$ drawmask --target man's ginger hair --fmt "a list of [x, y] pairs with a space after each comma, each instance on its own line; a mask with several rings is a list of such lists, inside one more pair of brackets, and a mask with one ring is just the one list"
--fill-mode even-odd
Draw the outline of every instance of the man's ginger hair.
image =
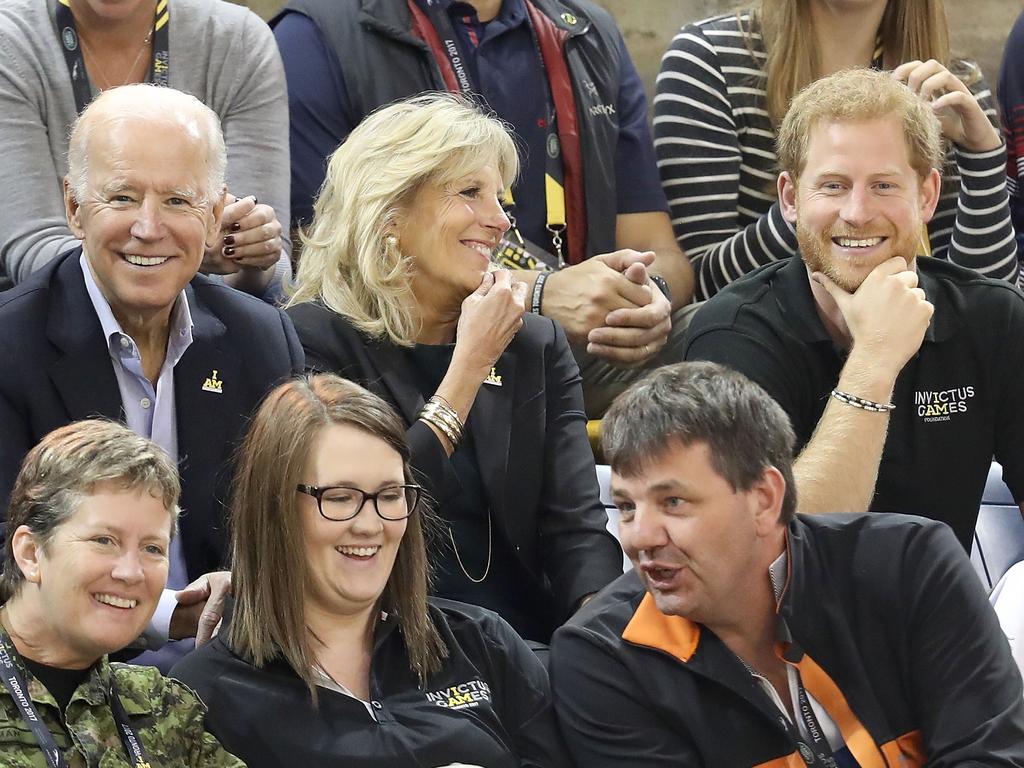
[[788, 172], [793, 179], [798, 179], [805, 166], [811, 134], [818, 124], [835, 122], [844, 123], [863, 122], [895, 115], [901, 122], [911, 165], [922, 181], [934, 170], [942, 168], [944, 149], [940, 125], [928, 103], [888, 73], [862, 68], [845, 70], [813, 82], [794, 97], [779, 129], [776, 142], [779, 170]]

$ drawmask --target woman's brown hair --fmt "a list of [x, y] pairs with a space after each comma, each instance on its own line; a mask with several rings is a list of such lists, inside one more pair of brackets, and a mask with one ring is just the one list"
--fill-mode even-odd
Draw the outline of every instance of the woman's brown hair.
[[[780, 124], [794, 95], [820, 76], [820, 59], [816, 38], [811, 32], [810, 0], [761, 0], [760, 7], [752, 12], [752, 26], [748, 32], [760, 31], [767, 54], [766, 73], [767, 109], [773, 125]], [[950, 63], [947, 19], [941, 0], [888, 0], [879, 29], [885, 67], [890, 69], [906, 61], [935, 59], [947, 67]]]
[[[231, 508], [232, 561], [233, 587], [236, 601], [229, 635], [232, 648], [260, 668], [275, 658], [283, 658], [308, 685], [314, 702], [318, 699], [313, 671], [317, 656], [305, 624], [305, 598], [309, 582], [302, 527], [298, 514], [296, 485], [301, 482], [312, 448], [320, 431], [333, 423], [353, 426], [383, 440], [402, 456], [406, 482], [412, 482], [404, 425], [392, 408], [380, 398], [356, 384], [331, 374], [317, 374], [283, 383], [268, 395], [255, 415], [246, 438], [241, 446]], [[438, 669], [447, 652], [427, 612], [428, 570], [424, 532], [426, 505], [422, 500], [410, 518], [378, 608], [396, 615], [408, 651], [410, 664], [422, 684]]]

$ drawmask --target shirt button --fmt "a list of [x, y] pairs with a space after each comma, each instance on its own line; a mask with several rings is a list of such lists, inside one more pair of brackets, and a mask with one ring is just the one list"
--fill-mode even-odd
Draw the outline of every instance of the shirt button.
[[147, 397], [143, 397], [140, 401], [140, 406], [145, 409], [149, 409], [152, 404], [151, 400]]
[[120, 336], [120, 343], [121, 347], [126, 349], [130, 347], [131, 341], [126, 336]]
[[378, 710], [382, 710], [382, 704], [378, 701], [372, 701], [371, 703], [373, 707], [374, 708]]

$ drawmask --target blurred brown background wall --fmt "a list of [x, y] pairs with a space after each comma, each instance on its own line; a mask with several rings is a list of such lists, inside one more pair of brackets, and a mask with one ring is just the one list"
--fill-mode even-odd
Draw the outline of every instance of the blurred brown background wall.
[[[616, 17], [638, 69], [651, 95], [661, 56], [672, 37], [682, 24], [741, 7], [736, 0], [596, 0]], [[954, 53], [977, 60], [994, 88], [1005, 38], [1023, 5], [1022, 0], [945, 0]], [[279, 0], [248, 0], [243, 3], [267, 19], [284, 3]]]

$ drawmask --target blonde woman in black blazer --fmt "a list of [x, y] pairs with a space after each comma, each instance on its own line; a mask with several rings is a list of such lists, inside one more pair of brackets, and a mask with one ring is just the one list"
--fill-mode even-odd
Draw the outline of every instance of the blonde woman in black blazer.
[[586, 431], [579, 372], [562, 329], [546, 317], [524, 313], [525, 287], [503, 271], [489, 272], [489, 254], [510, 225], [500, 202], [519, 166], [513, 142], [502, 123], [459, 97], [434, 93], [394, 104], [368, 117], [332, 156], [305, 245], [289, 310], [311, 369], [334, 372], [363, 384], [395, 405], [407, 423], [414, 469], [433, 499], [442, 522], [430, 545], [438, 594], [495, 609], [525, 637], [542, 643], [583, 601], [621, 573], [621, 553], [607, 532]]

